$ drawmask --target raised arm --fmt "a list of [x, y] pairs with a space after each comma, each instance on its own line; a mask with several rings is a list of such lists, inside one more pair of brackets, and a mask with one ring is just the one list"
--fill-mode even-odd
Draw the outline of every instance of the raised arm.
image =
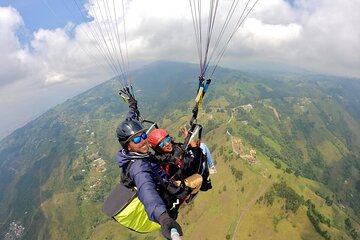
[[140, 113], [138, 109], [137, 102], [133, 93], [132, 87], [125, 86], [127, 87], [123, 87], [119, 92], [119, 94], [126, 103], [127, 101], [129, 108], [129, 110], [127, 114], [126, 119], [132, 119], [139, 120], [140, 117]]
[[[185, 140], [188, 135], [188, 131], [186, 127], [186, 125], [185, 125], [181, 127], [181, 131], [183, 135], [183, 136]], [[190, 144], [191, 147], [196, 147], [196, 142], [192, 139], [189, 144]]]

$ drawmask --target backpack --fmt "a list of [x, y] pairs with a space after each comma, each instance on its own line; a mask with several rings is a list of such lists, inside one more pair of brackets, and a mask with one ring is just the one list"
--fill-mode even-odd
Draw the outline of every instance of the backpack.
[[[144, 206], [138, 198], [137, 195], [137, 190], [129, 175], [129, 170], [134, 160], [129, 162], [127, 167], [127, 171], [122, 173], [120, 182], [111, 192], [105, 201], [103, 207], [103, 212], [110, 217], [124, 226], [136, 232], [146, 233], [161, 229], [158, 223], [149, 220]], [[191, 189], [187, 187], [181, 186], [177, 187], [171, 184], [166, 184], [161, 178], [158, 173], [154, 173], [160, 184], [160, 188], [157, 189], [166, 206], [169, 216], [176, 220], [179, 208], [186, 196], [190, 193]]]
[[148, 219], [144, 206], [138, 198], [136, 188], [129, 188], [125, 186], [121, 181], [111, 192], [107, 198], [103, 206], [103, 212], [108, 216], [112, 218], [119, 223], [124, 226], [134, 231], [141, 233], [146, 233], [161, 229], [159, 224]]
[[137, 189], [132, 181], [128, 175], [129, 170], [131, 166], [134, 161], [130, 161], [126, 172], [122, 171], [120, 183], [119, 182], [111, 192], [105, 201], [103, 207], [103, 212], [108, 216], [112, 218], [123, 226], [140, 233], [146, 233], [161, 229], [158, 223], [151, 221], [148, 217], [144, 206], [138, 197]]

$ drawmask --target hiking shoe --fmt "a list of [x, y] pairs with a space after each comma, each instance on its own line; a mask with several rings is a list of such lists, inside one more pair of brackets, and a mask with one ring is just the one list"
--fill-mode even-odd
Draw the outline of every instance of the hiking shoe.
[[204, 180], [200, 189], [200, 191], [206, 191], [212, 189], [212, 186], [210, 176], [205, 182]]
[[213, 167], [209, 168], [209, 173], [212, 174], [216, 174], [217, 172], [216, 168], [214, 167], [216, 166], [211, 166]]

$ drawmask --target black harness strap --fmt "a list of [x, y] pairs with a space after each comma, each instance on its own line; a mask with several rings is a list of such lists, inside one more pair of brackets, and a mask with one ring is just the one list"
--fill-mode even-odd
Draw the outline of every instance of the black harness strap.
[[129, 175], [129, 170], [132, 165], [135, 161], [136, 160], [130, 160], [130, 161], [127, 166], [126, 169], [125, 173], [123, 168], [122, 167], [122, 172], [121, 181], [123, 184], [125, 186], [129, 188], [132, 188], [132, 190], [135, 186], [134, 182], [132, 180]]
[[[175, 183], [168, 182], [170, 184], [166, 184], [164, 180], [163, 180], [158, 172], [154, 172], [156, 178], [162, 187], [164, 191], [178, 199], [184, 199], [191, 191], [191, 189], [182, 184], [179, 186], [175, 186]], [[132, 165], [136, 160], [131, 160], [127, 166], [125, 174], [123, 174], [121, 180], [124, 185], [125, 186], [129, 188], [134, 188], [135, 184], [131, 178], [130, 179], [129, 172], [130, 168]], [[147, 159], [143, 159], [144, 161], [151, 162], [146, 160]], [[167, 202], [169, 202], [169, 199], [166, 199]], [[162, 195], [166, 198], [167, 196]]]

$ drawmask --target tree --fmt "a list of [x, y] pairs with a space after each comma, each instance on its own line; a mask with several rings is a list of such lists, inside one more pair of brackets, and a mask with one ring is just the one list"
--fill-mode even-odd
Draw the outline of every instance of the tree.
[[223, 155], [224, 151], [224, 148], [222, 144], [219, 151], [220, 155]]
[[278, 161], [275, 162], [275, 166], [277, 169], [281, 169], [281, 163]]
[[333, 198], [332, 200], [329, 196], [326, 196], [325, 200], [327, 205], [330, 206], [332, 206], [333, 202]]
[[344, 222], [345, 222], [345, 229], [348, 231], [350, 231], [353, 227], [350, 219], [348, 218], [346, 218]]

